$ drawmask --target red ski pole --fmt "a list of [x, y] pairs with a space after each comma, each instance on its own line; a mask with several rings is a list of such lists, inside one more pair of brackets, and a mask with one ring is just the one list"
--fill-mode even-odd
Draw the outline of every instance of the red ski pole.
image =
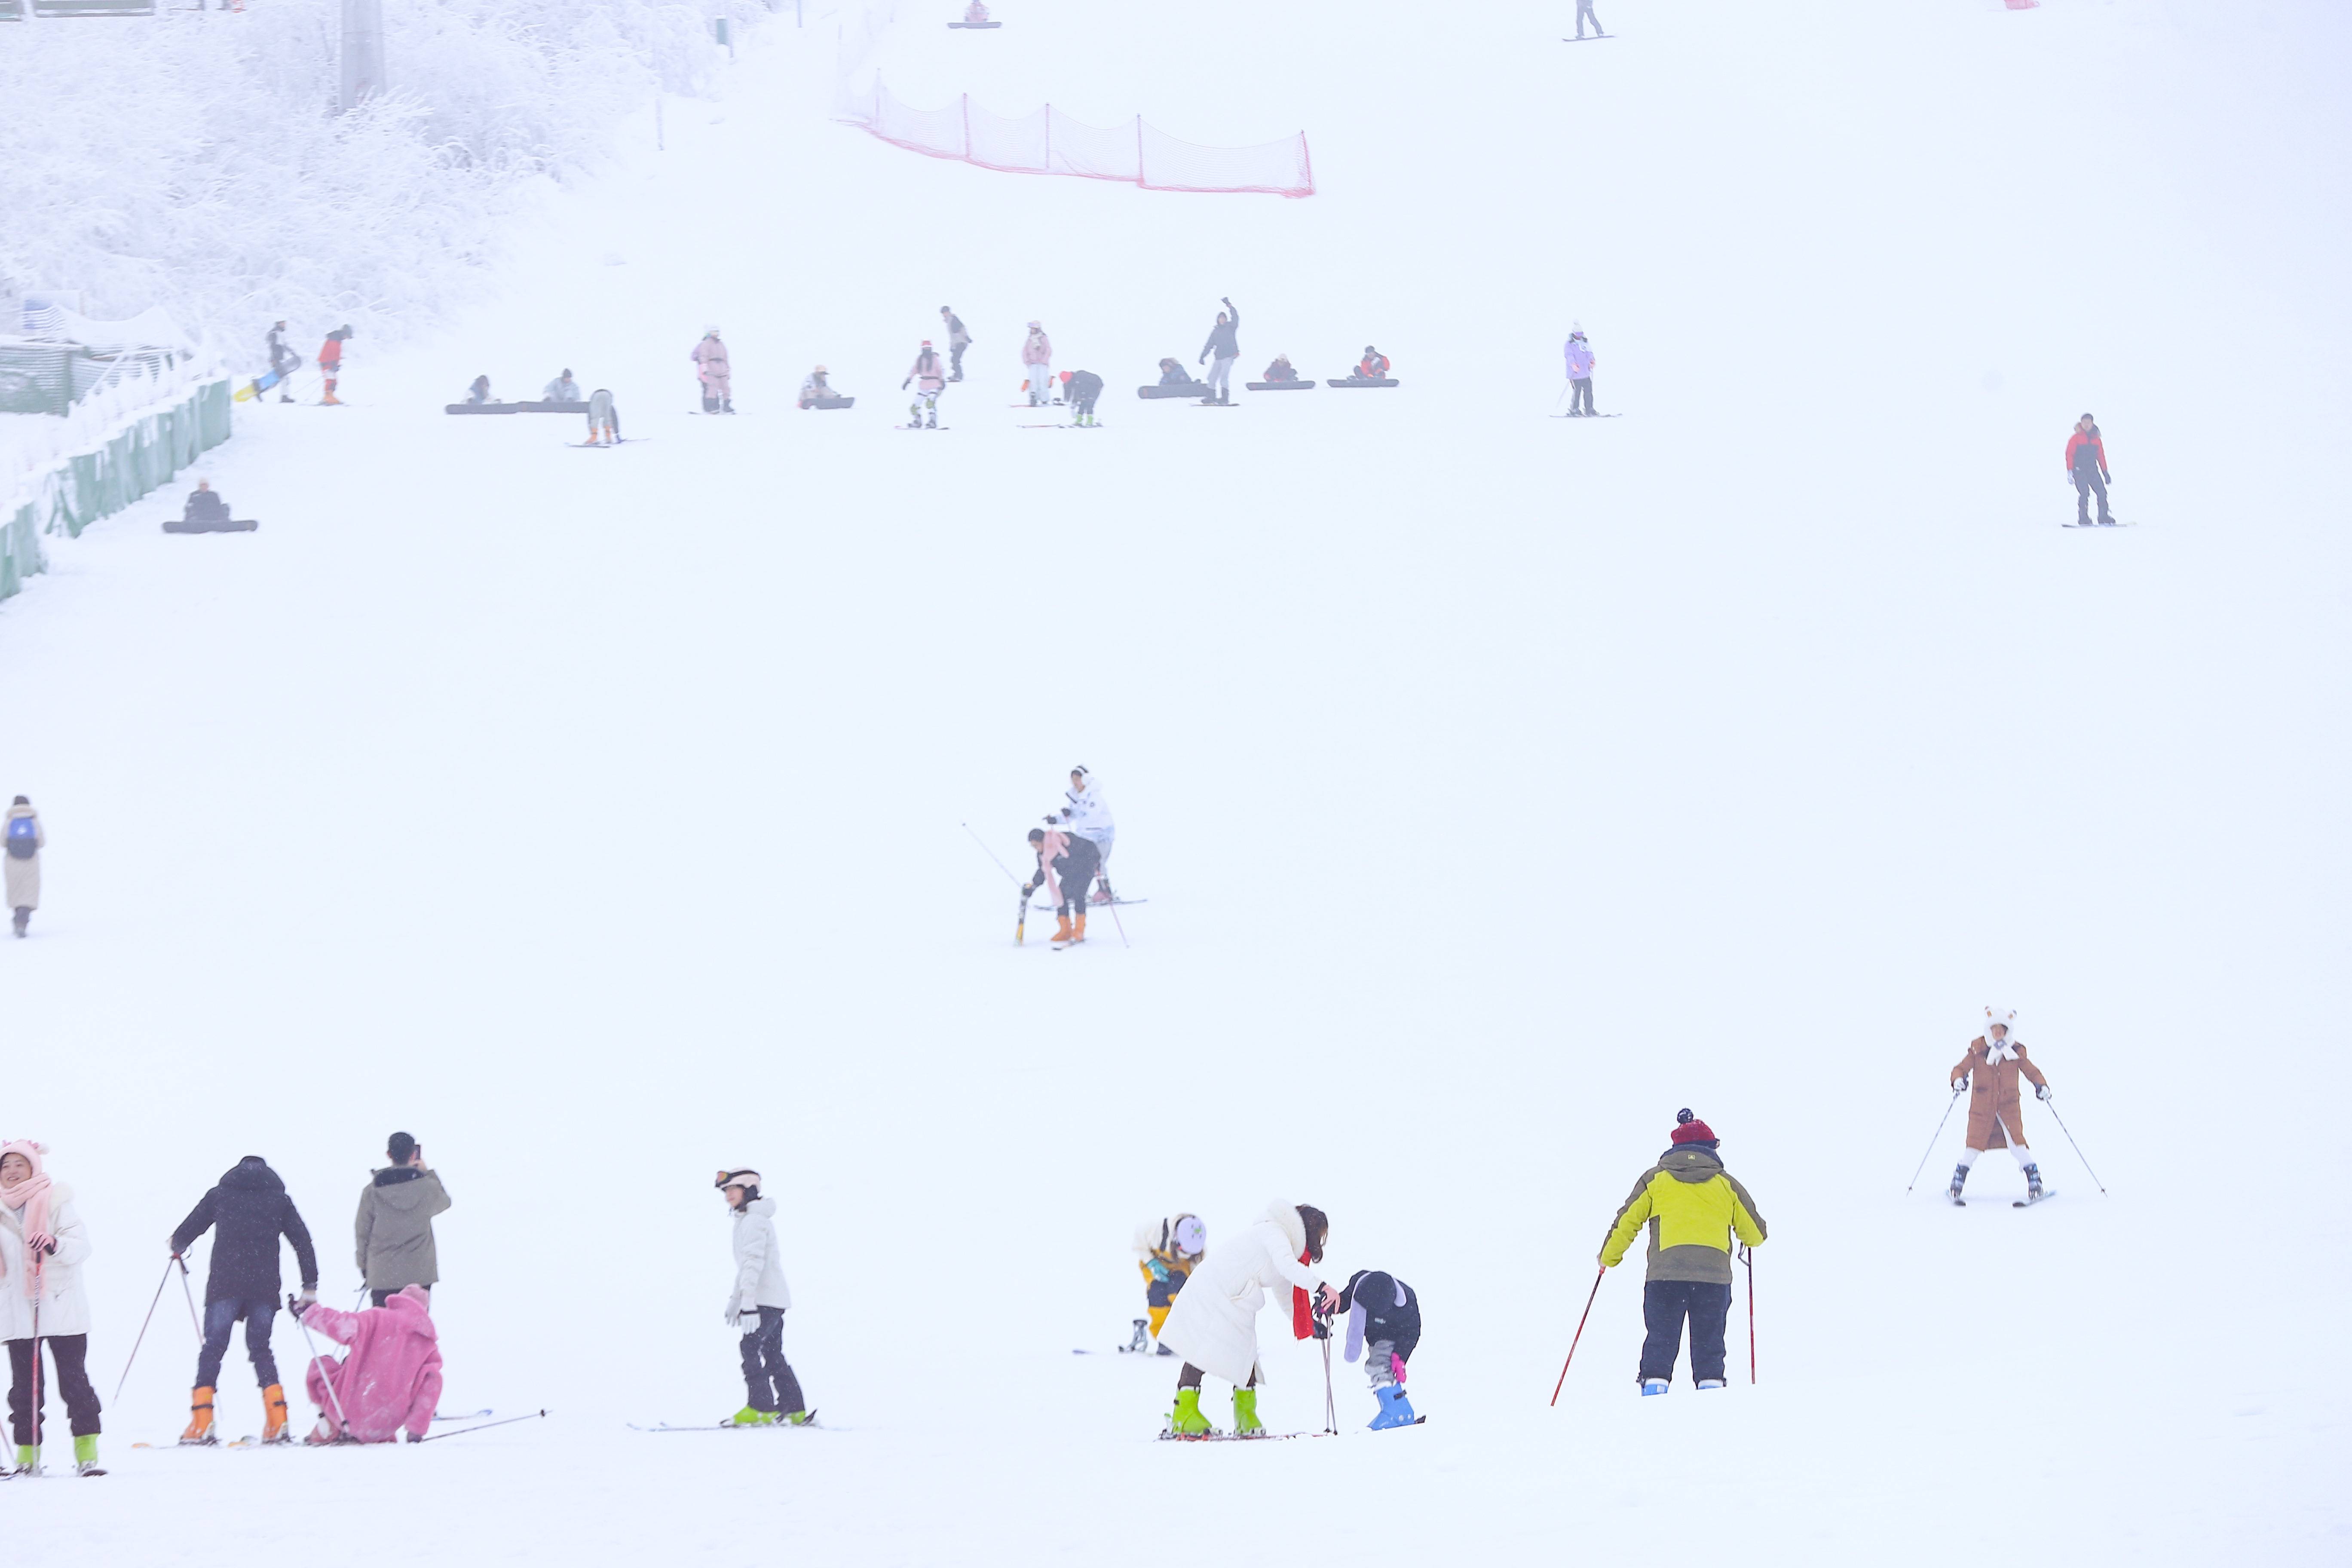
[[1752, 1247], [1744, 1247], [1742, 1259], [1748, 1273], [1748, 1288], [1751, 1374], [1751, 1386], [1757, 1382], [1754, 1289], [1753, 1285], [1753, 1258]]
[[1596, 1269], [1596, 1278], [1583, 1314], [1580, 1318], [1570, 1349], [1550, 1400], [1550, 1405], [1555, 1407], [1560, 1388], [1564, 1385], [1565, 1376], [1593, 1303], [1597, 1296], [1598, 1286], [1605, 1273], [1605, 1267]]

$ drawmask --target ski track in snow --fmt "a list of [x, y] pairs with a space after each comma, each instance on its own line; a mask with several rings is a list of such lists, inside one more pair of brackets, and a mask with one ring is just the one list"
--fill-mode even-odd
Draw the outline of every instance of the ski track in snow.
[[[1712, 1521], [1717, 1550], [1767, 1563], [2316, 1561], [2344, 1549], [2345, 1373], [2319, 1354], [2348, 1269], [2320, 1217], [2326, 1183], [2255, 1175], [2283, 1139], [2311, 1150], [2343, 1099], [2346, 583], [2345, 383], [2318, 346], [2344, 338], [2344, 18], [2270, 6], [2230, 32], [2125, 5], [1609, 9], [1612, 51], [1552, 49], [1563, 8], [1521, 4], [1388, 28], [1327, 4], [1269, 16], [1226, 0], [1145, 22], [1052, 0], [980, 39], [908, 18], [882, 58], [908, 101], [1055, 105], [1243, 143], [1307, 128], [1322, 192], [1310, 201], [1170, 195], [938, 163], [827, 122], [831, 33], [772, 25], [745, 43], [722, 105], [673, 107], [667, 146], [550, 205], [483, 301], [443, 338], [346, 368], [351, 409], [250, 405], [205, 469], [257, 535], [163, 538], [181, 486], [69, 543], [0, 616], [0, 790], [32, 795], [51, 835], [35, 942], [0, 943], [5, 1131], [44, 1138], [91, 1232], [92, 1373], [110, 1400], [180, 1215], [242, 1153], [268, 1155], [318, 1236], [330, 1301], [356, 1288], [344, 1226], [386, 1131], [415, 1131], [449, 1184], [437, 1296], [451, 1405], [551, 1414], [412, 1451], [170, 1452], [194, 1350], [181, 1301], [164, 1300], [105, 1432], [105, 1483], [6, 1485], [19, 1549], [105, 1563], [355, 1551], [396, 1516], [403, 1552], [448, 1563], [741, 1562], [747, 1548], [839, 1565], [1173, 1562], [1231, 1530], [1271, 1551], [1489, 1563], [1628, 1559]], [[1330, 1271], [1388, 1268], [1422, 1291], [1416, 1431], [1372, 1436], [1360, 1370], [1335, 1363], [1341, 1439], [1267, 1446], [1157, 1444], [1174, 1365], [1106, 1355], [1139, 1306], [1125, 1240], [1139, 1216], [1189, 1207], [1230, 1240], [1277, 1194], [1334, 1215]], [[1746, 1277], [1734, 1305], [1731, 1390], [1638, 1399], [1639, 1261], [1605, 1279], [1557, 1409], [1546, 1407], [1609, 1219], [1686, 1103], [1710, 1121], [1773, 1229], [1756, 1258], [1760, 1383], [1748, 1384]], [[718, 1165], [769, 1172], [795, 1297], [785, 1346], [831, 1431], [653, 1439], [624, 1423], [715, 1421], [740, 1404]], [[2111, 1195], [2101, 1195], [2041, 1106], [2024, 1110], [2059, 1204], [2027, 1216], [2005, 1155], [1944, 1202], [1959, 1118], [1903, 1196], [1979, 1005], [2008, 1003]], [[1115, 876], [1149, 898], [1059, 963], [959, 823], [1011, 862], [1073, 761], [1096, 768], [1122, 826]], [[1214, 423], [1132, 395], [1163, 353], [1191, 363], [1223, 293], [1243, 310], [1241, 383], [1281, 351], [1320, 377], [1377, 342], [1404, 384], [1382, 398], [1256, 396]], [[576, 418], [441, 416], [477, 372], [524, 396], [566, 363], [617, 394], [632, 452], [589, 458]], [[1108, 383], [1097, 439], [1047, 444], [1015, 433], [1022, 322]], [[897, 384], [949, 302], [977, 335], [938, 441], [904, 443]], [[2082, 407], [2100, 416], [2133, 530], [2077, 542], [2059, 452]], [[1265, 1415], [1278, 1431], [1320, 1426], [1320, 1362], [1267, 1313]], [[707, 322], [726, 329], [740, 417], [695, 419], [688, 352]], [[1603, 424], [1549, 422], [1570, 321], [1591, 333]], [[220, 1389], [223, 1430], [257, 1430], [260, 1404], [235, 1345]], [[819, 419], [790, 405], [815, 362], [858, 406]]]

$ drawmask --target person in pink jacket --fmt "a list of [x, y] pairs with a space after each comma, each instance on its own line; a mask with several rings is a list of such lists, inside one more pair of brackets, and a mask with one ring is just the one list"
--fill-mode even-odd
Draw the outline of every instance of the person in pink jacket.
[[728, 353], [716, 326], [710, 326], [690, 353], [702, 390], [702, 412], [706, 414], [734, 414], [731, 404], [731, 368]]
[[903, 391], [911, 384], [916, 386], [917, 399], [910, 406], [908, 428], [937, 428], [936, 416], [938, 397], [946, 384], [947, 376], [941, 363], [929, 340], [923, 340], [918, 355], [902, 384]]
[[1022, 353], [1022, 359], [1026, 374], [1029, 403], [1033, 406], [1045, 405], [1053, 400], [1054, 379], [1051, 368], [1052, 350], [1049, 338], [1038, 321], [1031, 320]]
[[345, 1441], [376, 1443], [394, 1441], [404, 1426], [413, 1443], [425, 1438], [443, 1388], [442, 1363], [425, 1289], [411, 1284], [388, 1298], [383, 1306], [351, 1313], [315, 1304], [299, 1317], [305, 1328], [351, 1348], [341, 1362], [319, 1356], [310, 1363], [306, 1382], [310, 1401], [322, 1411], [320, 1423], [305, 1441], [314, 1444]]

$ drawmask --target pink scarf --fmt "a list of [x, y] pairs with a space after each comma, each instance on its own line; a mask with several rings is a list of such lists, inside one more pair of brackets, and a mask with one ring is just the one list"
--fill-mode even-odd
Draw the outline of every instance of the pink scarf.
[[[0, 1145], [0, 1158], [12, 1153], [23, 1156], [32, 1166], [32, 1174], [15, 1184], [0, 1182], [0, 1204], [23, 1213], [22, 1231], [29, 1265], [24, 1289], [28, 1297], [37, 1292], [42, 1248], [53, 1239], [49, 1232], [51, 1180], [42, 1171], [43, 1146], [28, 1140], [16, 1140]], [[0, 1258], [0, 1276], [5, 1276], [5, 1258]]]

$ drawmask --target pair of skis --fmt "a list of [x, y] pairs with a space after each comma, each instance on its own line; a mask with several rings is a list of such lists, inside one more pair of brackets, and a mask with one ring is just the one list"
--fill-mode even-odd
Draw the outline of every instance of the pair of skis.
[[818, 1427], [817, 1412], [812, 1408], [804, 1421], [793, 1423], [781, 1421], [753, 1425], [743, 1425], [730, 1421], [688, 1425], [665, 1423], [646, 1424], [628, 1423], [629, 1429], [652, 1434], [691, 1432], [784, 1430], [796, 1430]]

